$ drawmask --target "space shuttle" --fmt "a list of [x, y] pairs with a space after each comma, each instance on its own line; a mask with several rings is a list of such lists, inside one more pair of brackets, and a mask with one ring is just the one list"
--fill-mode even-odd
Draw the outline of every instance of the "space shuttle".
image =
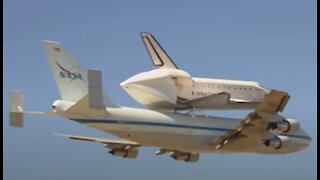
[[258, 83], [253, 81], [243, 81], [237, 80], [219, 79], [192, 77], [189, 73], [179, 68], [169, 56], [153, 36], [152, 34], [146, 32], [142, 32], [141, 37], [153, 63], [155, 69], [137, 74], [124, 81], [120, 84], [125, 91], [134, 99], [141, 104], [153, 110], [186, 110], [191, 109], [214, 110], [231, 110], [254, 109], [265, 97], [269, 92]]

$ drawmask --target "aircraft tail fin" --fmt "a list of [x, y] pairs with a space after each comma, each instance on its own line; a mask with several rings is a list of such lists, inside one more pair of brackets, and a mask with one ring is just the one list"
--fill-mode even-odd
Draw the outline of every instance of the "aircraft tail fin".
[[18, 91], [11, 91], [10, 94], [10, 98], [9, 96], [10, 102], [10, 112], [9, 117], [10, 121], [10, 126], [17, 127], [23, 127], [23, 95]]
[[[65, 50], [60, 43], [51, 41], [43, 41], [43, 46], [45, 50], [52, 73], [60, 94], [62, 100], [65, 100], [75, 102], [80, 101], [85, 96], [89, 94], [88, 74], [87, 70], [74, 60]], [[107, 95], [100, 91], [102, 97], [104, 97], [100, 100], [105, 102], [105, 106], [113, 107], [116, 106]]]
[[43, 41], [43, 44], [53, 76], [59, 91], [60, 95], [63, 100], [73, 101], [75, 102], [79, 100], [88, 93], [87, 82], [87, 74], [86, 70], [79, 65], [64, 49], [58, 42], [48, 41]]
[[147, 32], [142, 32], [141, 35], [142, 39], [147, 50], [153, 63], [156, 68], [164, 68], [179, 69], [171, 59], [161, 46], [151, 34]]

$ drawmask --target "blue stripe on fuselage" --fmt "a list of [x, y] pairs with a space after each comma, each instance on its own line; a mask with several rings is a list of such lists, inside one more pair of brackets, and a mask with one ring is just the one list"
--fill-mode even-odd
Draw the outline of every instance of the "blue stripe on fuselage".
[[230, 131], [234, 129], [231, 129], [226, 128], [208, 127], [204, 127], [189, 125], [183, 125], [175, 124], [163, 123], [151, 122], [131, 121], [113, 120], [97, 120], [79, 119], [70, 119], [81, 123], [103, 123], [112, 124], [122, 124], [135, 125], [154, 126], [174, 127], [179, 128], [183, 128], [198, 129], [205, 130], [224, 131]]
[[[202, 130], [221, 131], [227, 132], [225, 131], [231, 131], [235, 129], [211, 127], [205, 127], [189, 125], [172, 124], [166, 123], [151, 122], [137, 121], [133, 121], [113, 120], [108, 120], [102, 119], [104, 120], [96, 119], [70, 119], [72, 120], [81, 123], [93, 123], [112, 124], [123, 124], [134, 125], [153, 126], [171, 127], [178, 128], [185, 128]], [[289, 134], [281, 133], [279, 135], [287, 136], [289, 137], [306, 139], [311, 140], [311, 138], [307, 136], [293, 134]]]

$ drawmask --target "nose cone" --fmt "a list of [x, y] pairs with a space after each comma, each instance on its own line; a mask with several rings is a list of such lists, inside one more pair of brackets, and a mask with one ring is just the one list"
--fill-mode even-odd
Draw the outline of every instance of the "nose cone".
[[129, 83], [131, 82], [128, 80], [130, 79], [126, 80], [120, 83], [120, 86], [124, 89], [128, 88]]
[[120, 85], [124, 90], [128, 92], [130, 89], [135, 88], [137, 88], [135, 87], [141, 85], [142, 81], [138, 78], [137, 78], [134, 76], [120, 83]]
[[309, 135], [305, 132], [304, 132], [306, 137], [308, 140], [308, 146], [309, 146], [312, 140], [311, 136]]
[[305, 149], [310, 146], [312, 139], [304, 130], [301, 130], [301, 132], [300, 137], [302, 138], [299, 142], [298, 144], [301, 146], [301, 149]]
[[149, 80], [149, 77], [147, 73], [140, 73], [136, 75], [135, 75], [120, 83], [120, 86], [124, 88], [125, 89], [130, 87], [130, 85], [139, 84], [145, 81]]

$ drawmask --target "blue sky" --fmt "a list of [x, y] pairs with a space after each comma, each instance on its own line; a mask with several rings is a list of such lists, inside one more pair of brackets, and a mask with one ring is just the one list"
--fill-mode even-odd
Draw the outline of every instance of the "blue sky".
[[[277, 179], [316, 179], [317, 136], [316, 94], [316, 1], [312, 0], [229, 1], [89, 1], [35, 0], [31, 1], [4, 0], [4, 87], [3, 91], [4, 169], [4, 179], [128, 179], [236, 179], [258, 179], [262, 180]], [[49, 111], [53, 101], [60, 98], [50, 72], [41, 42], [46, 39], [60, 42], [84, 67], [103, 69], [103, 81], [105, 89], [115, 102], [125, 106], [142, 107], [121, 89], [119, 83], [133, 75], [153, 68], [139, 34], [144, 30], [153, 34], [180, 68], [189, 72], [192, 76], [203, 77], [236, 79], [257, 81], [265, 87], [279, 89], [289, 92], [291, 98], [283, 114], [288, 117], [298, 119], [305, 130], [309, 133], [313, 140], [309, 148], [301, 152], [285, 155], [240, 155], [202, 154], [198, 163], [192, 164], [175, 161], [166, 156], [154, 156], [155, 148], [141, 148], [138, 159], [128, 160], [111, 156], [101, 144], [75, 141], [49, 135], [48, 132], [67, 133], [91, 136], [108, 137], [112, 136], [59, 117], [43, 117], [25, 116], [25, 129], [16, 129], [8, 126], [8, 94], [11, 89], [20, 89], [25, 95], [25, 110], [34, 110]], [[249, 111], [209, 111], [208, 114], [243, 118]]]

